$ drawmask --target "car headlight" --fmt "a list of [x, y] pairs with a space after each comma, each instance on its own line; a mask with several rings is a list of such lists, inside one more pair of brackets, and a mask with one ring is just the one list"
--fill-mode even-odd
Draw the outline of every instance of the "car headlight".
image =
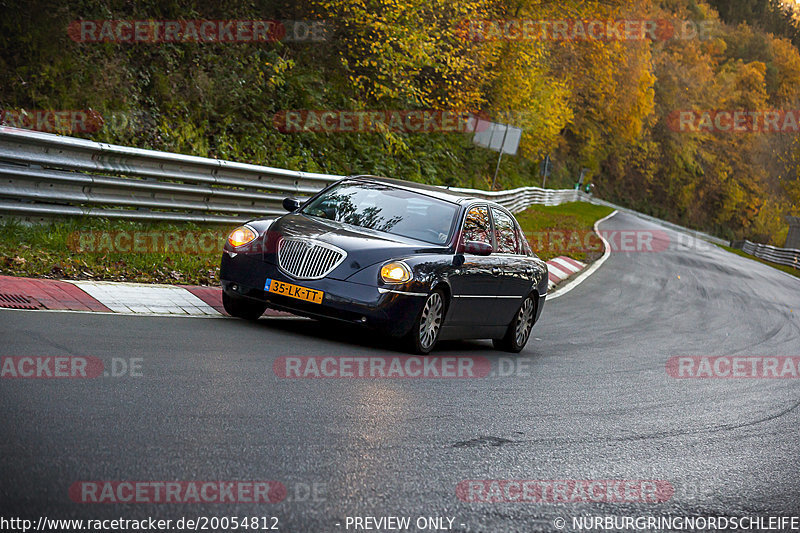
[[257, 233], [247, 226], [240, 226], [232, 231], [228, 237], [227, 241], [231, 246], [236, 247], [242, 246], [251, 242], [257, 238]]
[[411, 280], [413, 276], [409, 267], [403, 261], [394, 261], [383, 265], [380, 271], [380, 278], [386, 283], [403, 283]]

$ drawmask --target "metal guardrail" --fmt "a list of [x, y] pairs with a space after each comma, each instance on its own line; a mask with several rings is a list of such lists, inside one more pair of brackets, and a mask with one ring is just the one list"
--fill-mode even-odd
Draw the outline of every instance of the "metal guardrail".
[[[214, 159], [112, 145], [76, 138], [0, 126], [0, 214], [31, 218], [77, 215], [144, 220], [188, 221], [202, 223], [237, 223], [259, 216], [283, 214], [281, 202], [288, 195], [303, 197], [314, 194], [342, 176], [308, 173]], [[527, 187], [508, 191], [495, 192], [466, 189], [450, 189], [457, 193], [492, 199], [514, 211], [520, 211], [532, 204], [554, 205], [584, 199], [585, 194], [575, 190], [549, 190]]]
[[286, 195], [303, 196], [311, 195], [341, 177], [280, 169], [234, 162], [105, 144], [81, 139], [0, 126], [0, 213], [23, 217], [81, 215], [115, 218], [225, 223], [236, 223], [256, 216], [284, 213], [280, 203]]
[[[343, 176], [309, 173], [215, 159], [113, 145], [70, 137], [0, 126], [0, 215], [31, 218], [45, 218], [78, 215], [141, 220], [236, 224], [258, 216], [283, 215], [282, 200], [289, 195], [302, 198], [315, 193]], [[552, 206], [575, 201], [588, 201], [631, 213], [666, 227], [720, 244], [727, 242], [707, 234], [691, 230], [594, 198], [578, 189], [557, 190], [524, 187], [506, 191], [488, 191], [458, 188], [449, 188], [455, 193], [489, 199], [503, 205], [513, 212], [519, 212], [533, 204]]]
[[800, 269], [800, 250], [794, 249], [778, 248], [773, 246], [755, 243], [745, 240], [741, 250], [750, 255], [775, 263]]

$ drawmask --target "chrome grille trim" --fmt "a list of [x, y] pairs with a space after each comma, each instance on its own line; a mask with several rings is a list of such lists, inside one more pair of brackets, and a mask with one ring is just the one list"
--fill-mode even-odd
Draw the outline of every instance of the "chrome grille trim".
[[345, 251], [330, 244], [310, 239], [284, 238], [278, 244], [278, 263], [281, 270], [296, 279], [307, 280], [324, 278], [344, 261], [347, 255]]

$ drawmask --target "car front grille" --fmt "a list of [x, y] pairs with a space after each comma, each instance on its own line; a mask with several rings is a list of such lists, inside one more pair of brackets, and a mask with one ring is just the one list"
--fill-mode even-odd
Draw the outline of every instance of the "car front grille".
[[278, 262], [281, 269], [286, 273], [297, 279], [317, 279], [325, 277], [341, 263], [347, 255], [344, 250], [329, 244], [307, 239], [282, 239], [278, 247]]

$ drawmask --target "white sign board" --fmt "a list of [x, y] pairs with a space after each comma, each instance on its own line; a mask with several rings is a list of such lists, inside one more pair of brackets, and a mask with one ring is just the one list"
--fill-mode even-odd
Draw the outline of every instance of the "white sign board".
[[522, 133], [521, 129], [503, 124], [495, 123], [482, 120], [477, 120], [473, 142], [476, 145], [506, 154], [515, 155], [517, 152]]
[[473, 143], [484, 148], [489, 148], [492, 135], [492, 126], [495, 124], [478, 118], [474, 131]]

